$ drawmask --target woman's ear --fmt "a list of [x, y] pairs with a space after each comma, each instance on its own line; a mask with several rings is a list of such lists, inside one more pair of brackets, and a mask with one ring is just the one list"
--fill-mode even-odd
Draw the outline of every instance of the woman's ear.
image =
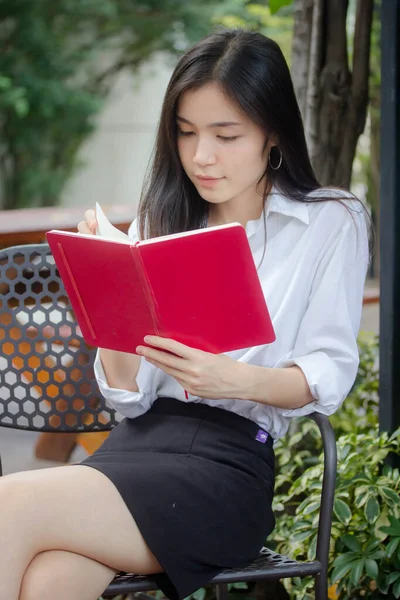
[[267, 135], [265, 141], [264, 147], [263, 148], [263, 152], [266, 152], [268, 155], [273, 146], [278, 146], [279, 142], [279, 139], [277, 135], [273, 134], [271, 135]]

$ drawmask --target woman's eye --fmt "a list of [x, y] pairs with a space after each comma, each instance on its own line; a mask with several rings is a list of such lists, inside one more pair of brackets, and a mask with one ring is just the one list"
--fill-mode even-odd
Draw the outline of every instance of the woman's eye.
[[187, 137], [192, 135], [195, 133], [192, 131], [184, 131], [180, 129], [178, 129], [178, 134], [182, 136]]
[[239, 137], [237, 136], [232, 136], [228, 137], [224, 136], [218, 136], [218, 138], [226, 142], [230, 142], [235, 140]]

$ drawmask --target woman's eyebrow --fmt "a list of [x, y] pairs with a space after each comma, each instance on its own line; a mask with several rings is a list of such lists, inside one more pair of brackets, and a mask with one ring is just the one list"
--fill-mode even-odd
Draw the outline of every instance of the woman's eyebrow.
[[[237, 122], [231, 121], [224, 121], [220, 122], [215, 122], [208, 125], [207, 127], [220, 127], [237, 126], [241, 126], [242, 124]], [[195, 125], [188, 120], [178, 115], [177, 114], [176, 119], [189, 125], [193, 126]]]

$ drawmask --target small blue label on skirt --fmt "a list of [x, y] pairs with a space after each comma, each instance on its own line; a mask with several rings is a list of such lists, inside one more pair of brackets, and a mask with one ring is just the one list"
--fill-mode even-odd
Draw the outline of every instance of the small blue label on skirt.
[[256, 436], [256, 440], [262, 443], [266, 443], [266, 442], [268, 438], [268, 433], [267, 433], [261, 429], [260, 429], [257, 434]]

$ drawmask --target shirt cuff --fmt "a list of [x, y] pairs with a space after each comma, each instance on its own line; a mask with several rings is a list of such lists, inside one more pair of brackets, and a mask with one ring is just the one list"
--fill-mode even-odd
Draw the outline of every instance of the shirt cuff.
[[143, 414], [150, 408], [152, 401], [152, 391], [148, 384], [153, 379], [150, 375], [151, 365], [141, 356], [139, 369], [135, 379], [139, 390], [138, 392], [109, 387], [100, 356], [100, 352], [98, 349], [93, 367], [99, 389], [106, 401], [111, 407], [124, 416], [130, 418], [134, 418]]
[[334, 413], [342, 403], [348, 392], [340, 389], [339, 384], [339, 373], [336, 364], [328, 355], [323, 352], [313, 352], [313, 353], [299, 357], [292, 358], [281, 361], [278, 366], [283, 368], [297, 366], [302, 370], [308, 384], [311, 394], [316, 400], [302, 407], [294, 409], [280, 409], [279, 413], [286, 417], [305, 416], [314, 412], [318, 412], [328, 416]]

